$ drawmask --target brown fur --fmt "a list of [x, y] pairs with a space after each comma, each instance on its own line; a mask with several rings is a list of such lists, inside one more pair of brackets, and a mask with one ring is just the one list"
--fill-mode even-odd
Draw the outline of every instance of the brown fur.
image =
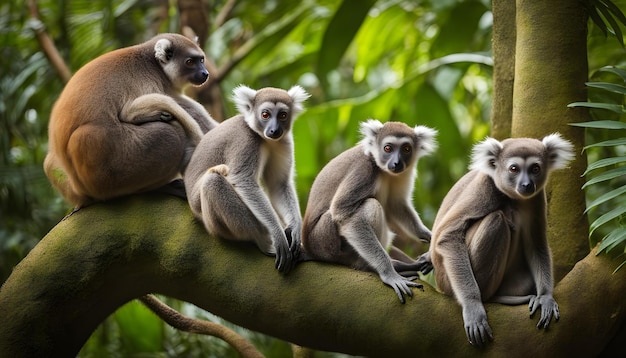
[[[163, 186], [178, 176], [202, 135], [217, 125], [202, 106], [182, 94], [183, 86], [190, 84], [200, 85], [205, 81], [208, 74], [203, 64], [204, 54], [197, 44], [181, 35], [173, 34], [161, 34], [144, 43], [106, 53], [85, 65], [71, 78], [53, 108], [49, 125], [49, 151], [44, 163], [45, 174], [67, 200], [78, 208], [96, 201], [153, 189]], [[155, 56], [155, 44], [165, 38], [171, 45], [171, 58]], [[185, 61], [190, 58], [196, 59], [193, 65]]]

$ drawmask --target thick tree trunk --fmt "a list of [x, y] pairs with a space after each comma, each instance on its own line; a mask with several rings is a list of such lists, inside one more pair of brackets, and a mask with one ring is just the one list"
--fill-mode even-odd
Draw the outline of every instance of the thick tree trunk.
[[535, 328], [538, 318], [529, 319], [527, 306], [485, 305], [496, 340], [480, 351], [466, 341], [460, 307], [452, 298], [439, 294], [427, 285], [424, 293], [415, 289], [413, 298], [403, 305], [399, 303], [395, 294], [374, 275], [334, 265], [310, 262], [301, 264], [286, 276], [275, 271], [273, 258], [265, 256], [251, 244], [228, 242], [208, 236], [201, 224], [194, 220], [187, 203], [180, 199], [154, 194], [145, 194], [86, 207], [58, 224], [16, 268], [0, 290], [0, 357], [73, 357], [100, 322], [126, 302], [150, 292], [160, 293], [190, 302], [242, 326], [311, 348], [372, 356], [461, 356], [526, 357], [597, 356], [626, 320], [623, 298], [626, 293], [626, 269], [611, 275], [618, 262], [592, 253], [583, 260], [557, 285], [554, 295], [560, 306], [561, 320], [551, 325], [548, 331]]
[[517, 32], [512, 128], [512, 136], [540, 138], [554, 132], [559, 132], [567, 139], [574, 143], [577, 157], [567, 170], [558, 171], [553, 174], [546, 192], [549, 200], [548, 214], [549, 218], [548, 237], [555, 261], [555, 277], [557, 281], [564, 276], [579, 259], [589, 251], [587, 217], [583, 213], [585, 209], [585, 197], [581, 188], [585, 181], [581, 176], [587, 165], [586, 158], [581, 151], [584, 144], [584, 129], [571, 126], [567, 124], [590, 120], [588, 110], [581, 108], [567, 108], [568, 103], [587, 100], [585, 84], [588, 75], [586, 37], [587, 33], [587, 16], [581, 1], [561, 0], [549, 1], [517, 0], [516, 16]]
[[494, 62], [493, 75], [493, 93], [491, 113], [491, 136], [499, 140], [509, 138], [511, 134], [513, 99], [513, 92], [515, 73], [516, 20], [516, 9], [515, 0], [496, 0], [492, 2], [493, 23], [492, 38], [492, 49]]
[[[178, 5], [180, 16], [180, 31], [188, 37], [197, 36], [197, 40], [200, 47], [205, 48], [210, 34], [211, 27], [209, 14], [212, 10], [211, 5], [202, 0], [179, 0]], [[212, 58], [208, 57], [205, 60], [205, 64], [209, 73], [209, 80], [202, 87], [187, 87], [186, 93], [203, 104], [212, 117], [216, 121], [221, 122], [225, 119], [224, 106], [223, 107], [224, 99], [218, 82], [214, 79], [219, 77], [217, 66]], [[189, 30], [193, 31], [190, 34]]]

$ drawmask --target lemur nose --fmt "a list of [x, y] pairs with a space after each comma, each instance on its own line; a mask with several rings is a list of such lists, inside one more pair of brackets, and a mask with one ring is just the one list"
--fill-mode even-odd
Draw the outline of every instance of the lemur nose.
[[402, 163], [403, 162], [393, 162], [388, 164], [388, 169], [395, 173], [398, 173], [403, 171], [404, 167]]
[[525, 194], [530, 194], [534, 193], [535, 189], [535, 186], [533, 182], [527, 182], [519, 184], [521, 185], [519, 189], [520, 193]]

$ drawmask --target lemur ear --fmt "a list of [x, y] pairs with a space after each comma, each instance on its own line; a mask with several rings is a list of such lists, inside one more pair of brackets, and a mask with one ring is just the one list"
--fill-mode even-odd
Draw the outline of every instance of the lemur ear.
[[256, 96], [257, 91], [250, 88], [242, 84], [234, 89], [232, 98], [238, 111], [243, 114], [247, 117], [252, 114], [252, 110], [254, 105], [254, 100]]
[[478, 170], [491, 176], [494, 174], [496, 167], [496, 161], [503, 148], [502, 143], [494, 138], [489, 137], [473, 146], [470, 169], [473, 170]]
[[378, 120], [373, 119], [369, 119], [366, 121], [360, 123], [360, 131], [363, 140], [368, 138], [371, 140], [375, 138], [380, 130], [383, 126], [383, 123]]
[[359, 131], [362, 137], [360, 144], [362, 144], [364, 148], [365, 154], [368, 155], [371, 153], [371, 148], [376, 148], [376, 138], [379, 132], [383, 126], [383, 123], [378, 120], [373, 119], [369, 119], [366, 121], [360, 123], [360, 127]]
[[287, 90], [288, 94], [292, 99], [293, 103], [292, 108], [292, 117], [298, 114], [303, 111], [303, 102], [311, 96], [300, 86], [296, 85]]
[[437, 148], [438, 144], [435, 138], [438, 133], [438, 131], [432, 128], [420, 125], [414, 127], [414, 132], [418, 139], [417, 157], [421, 157], [430, 154]]
[[575, 158], [575, 156], [572, 143], [562, 138], [559, 133], [553, 133], [543, 138], [542, 142], [546, 148], [549, 168], [552, 169], [561, 169], [566, 167], [569, 162]]
[[161, 64], [165, 64], [171, 59], [172, 55], [172, 42], [168, 39], [163, 38], [158, 40], [154, 45], [155, 57]]

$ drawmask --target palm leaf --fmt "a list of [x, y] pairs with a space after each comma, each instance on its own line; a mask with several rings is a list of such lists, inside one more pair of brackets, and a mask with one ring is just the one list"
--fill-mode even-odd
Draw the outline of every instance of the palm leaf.
[[598, 8], [606, 20], [610, 25], [612, 27], [608, 30], [611, 32], [615, 35], [618, 41], [622, 46], [623, 48], [624, 44], [623, 37], [621, 29], [619, 25], [612, 15], [607, 6], [601, 3], [604, 6], [599, 6]]
[[602, 0], [602, 1], [606, 6], [606, 7], [613, 15], [615, 17], [624, 25], [626, 25], [626, 17], [619, 7], [609, 0]]
[[612, 92], [620, 94], [626, 94], [626, 86], [611, 83], [603, 82], [585, 82], [588, 87], [598, 88], [606, 90]]
[[584, 176], [593, 170], [600, 168], [605, 167], [624, 162], [626, 162], [626, 156], [622, 156], [618, 157], [604, 158], [590, 164], [589, 163], [587, 170], [580, 176]]
[[599, 227], [624, 214], [626, 213], [626, 206], [619, 206], [615, 208], [597, 218], [594, 222], [591, 223], [590, 227], [590, 231], [589, 236]]
[[618, 246], [626, 241], [626, 228], [621, 228], [611, 232], [603, 238], [601, 243], [598, 249], [597, 254], [601, 253], [602, 251], [609, 252], [614, 248]]
[[608, 72], [613, 73], [621, 77], [624, 82], [626, 82], [626, 70], [621, 69], [614, 66], [607, 66], [600, 68], [599, 71], [604, 72]]
[[585, 188], [590, 185], [609, 180], [619, 177], [623, 175], [626, 175], [626, 167], [622, 167], [614, 169], [613, 169], [606, 172], [593, 178], [585, 183], [582, 188], [584, 189]]
[[612, 129], [626, 129], [626, 123], [621, 122], [617, 121], [605, 120], [601, 120], [599, 121], [595, 121], [575, 123], [570, 123], [571, 126], [576, 126], [589, 128]]
[[592, 20], [596, 25], [603, 33], [606, 38], [608, 35], [608, 28], [598, 11], [596, 4], [598, 2], [593, 0], [588, 2], [585, 1], [583, 2], [586, 6], [588, 10], [589, 15]]
[[602, 195], [587, 205], [587, 209], [585, 210], [585, 214], [586, 213], [591, 209], [597, 206], [617, 197], [625, 193], [626, 193], [626, 185], [624, 185], [608, 192]]
[[625, 113], [624, 108], [622, 105], [610, 104], [606, 103], [584, 102], [574, 102], [569, 104], [568, 103], [567, 107], [583, 107], [609, 110], [619, 114]]
[[622, 145], [626, 145], [626, 138], [616, 138], [618, 139], [609, 140], [600, 142], [586, 146], [582, 149], [584, 150], [595, 147], [606, 147]]

